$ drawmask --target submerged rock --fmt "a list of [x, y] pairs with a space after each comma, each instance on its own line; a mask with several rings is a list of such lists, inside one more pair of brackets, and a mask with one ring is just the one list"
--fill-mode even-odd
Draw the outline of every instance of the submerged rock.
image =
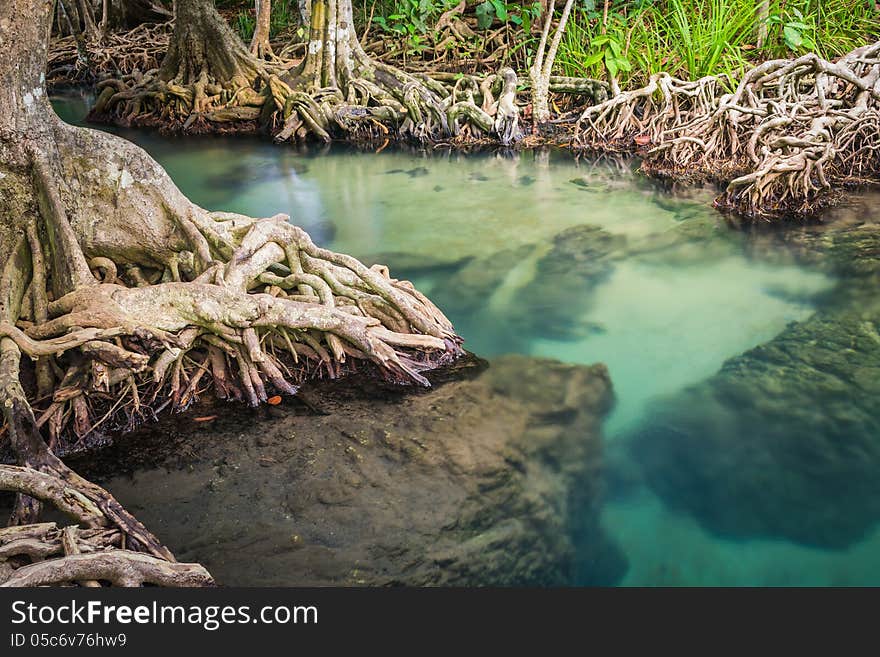
[[512, 323], [525, 335], [539, 335], [551, 339], [566, 340], [579, 339], [589, 335], [595, 327], [582, 319], [592, 303], [591, 291], [607, 279], [613, 270], [615, 260], [621, 256], [627, 240], [623, 235], [614, 235], [596, 225], [580, 225], [562, 231], [553, 238], [551, 249], [536, 262], [533, 279], [516, 293], [530, 302], [511, 309]]
[[452, 309], [459, 314], [473, 313], [487, 307], [493, 295], [504, 283], [512, 270], [523, 263], [535, 250], [535, 245], [523, 245], [516, 248], [503, 250], [481, 258], [472, 260], [446, 279], [432, 293], [435, 303], [442, 308]]
[[[153, 430], [132, 436], [103, 455], [111, 470], [126, 462], [134, 473], [103, 481], [125, 505], [160, 536], [181, 559], [202, 561], [224, 585], [526, 585], [613, 584], [626, 571], [625, 559], [598, 526], [602, 465], [601, 421], [613, 403], [611, 386], [605, 366], [576, 366], [512, 355], [488, 365], [475, 359], [467, 361], [428, 391], [392, 388], [364, 378], [321, 383], [306, 392], [321, 414], [310, 413], [295, 402], [229, 417], [228, 410], [213, 421], [181, 416], [163, 436]], [[88, 475], [101, 475], [101, 465], [74, 464]], [[219, 413], [216, 409], [199, 409], [202, 419]], [[257, 420], [259, 413], [271, 415], [271, 421]]]
[[358, 259], [369, 266], [377, 264], [388, 266], [393, 276], [404, 279], [421, 275], [454, 271], [460, 268], [469, 262], [472, 258], [451, 255], [447, 256], [441, 253], [435, 254], [414, 254], [403, 252], [384, 252], [386, 253], [358, 254]]
[[866, 225], [834, 232], [812, 231], [800, 235], [801, 254], [807, 259], [814, 252], [841, 281], [820, 310], [806, 321], [793, 324], [772, 340], [728, 361], [714, 377], [654, 406], [646, 427], [631, 438], [632, 455], [640, 462], [649, 485], [671, 506], [692, 513], [708, 530], [731, 537], [779, 537], [814, 546], [843, 548], [859, 540], [880, 521], [880, 368], [880, 229]]

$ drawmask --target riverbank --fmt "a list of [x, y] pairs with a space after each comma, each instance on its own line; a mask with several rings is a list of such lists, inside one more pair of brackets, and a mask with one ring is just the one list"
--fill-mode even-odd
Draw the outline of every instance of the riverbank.
[[705, 76], [697, 80], [679, 80], [665, 73], [652, 74], [646, 87], [612, 93], [608, 83], [570, 78], [550, 80], [550, 90], [574, 92], [580, 103], [557, 112], [556, 117], [539, 125], [529, 119], [532, 108], [516, 90], [523, 85], [512, 68], [484, 75], [406, 72], [396, 68], [381, 68], [382, 76], [398, 86], [423, 89], [425, 107], [407, 106], [400, 91], [385, 91], [380, 104], [372, 106], [369, 93], [362, 101], [343, 100], [338, 90], [322, 104], [300, 90], [299, 70], [309, 62], [294, 60], [255, 64], [261, 72], [251, 86], [230, 88], [202, 82], [192, 88], [162, 79], [156, 70], [106, 78], [97, 82], [98, 95], [89, 117], [93, 121], [151, 128], [176, 134], [264, 134], [276, 141], [345, 140], [381, 151], [393, 142], [417, 143], [423, 147], [471, 150], [475, 148], [525, 149], [546, 145], [561, 146], [591, 157], [597, 154], [638, 154], [642, 159], [641, 172], [674, 186], [709, 180], [722, 191], [713, 204], [719, 210], [753, 220], [814, 220], [823, 209], [844, 200], [841, 192], [880, 184], [880, 93], [874, 88], [880, 72], [880, 42], [860, 47], [838, 59], [826, 60], [814, 55], [760, 62], [736, 79], [727, 74]]

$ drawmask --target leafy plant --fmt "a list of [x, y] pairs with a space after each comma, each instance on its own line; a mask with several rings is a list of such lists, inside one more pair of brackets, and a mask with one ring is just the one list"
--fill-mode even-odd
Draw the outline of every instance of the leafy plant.
[[572, 13], [556, 59], [565, 75], [604, 78], [607, 73], [616, 78], [620, 77], [627, 78], [633, 67], [627, 48], [628, 16], [621, 12], [613, 11], [608, 14], [604, 35], [602, 31], [603, 12], [597, 11], [595, 2], [589, 0], [581, 4], [581, 10]]
[[[604, 0], [576, 0], [557, 54], [555, 73], [604, 79], [611, 72], [623, 86], [644, 84], [649, 76], [662, 70], [679, 77], [696, 78], [710, 74], [727, 74], [736, 80], [752, 60], [811, 51], [830, 59], [850, 51], [857, 46], [880, 40], [880, 12], [875, 3], [864, 0], [770, 0], [768, 35], [760, 52], [756, 46], [759, 22], [757, 0], [610, 0], [606, 14]], [[475, 53], [485, 48], [484, 37], [491, 31], [504, 26], [509, 47], [504, 54], [504, 61], [521, 71], [528, 68], [536, 43], [542, 8], [537, 0], [479, 0], [467, 6], [472, 28], [475, 21], [478, 35], [468, 41], [444, 44], [459, 53]], [[425, 51], [435, 41], [434, 26], [443, 12], [456, 5], [458, 0], [376, 0], [374, 23], [406, 44], [404, 53]], [[363, 21], [373, 10], [372, 0], [363, 4]]]
[[294, 0], [272, 0], [270, 23], [270, 36], [275, 36], [283, 33], [293, 27], [299, 27], [299, 9]]
[[584, 64], [587, 68], [603, 61], [610, 76], [617, 78], [619, 71], [632, 71], [632, 66], [628, 58], [624, 55], [622, 33], [613, 33], [599, 34], [591, 40], [591, 45], [594, 52], [585, 60]]
[[788, 49], [796, 52], [800, 50], [815, 50], [815, 42], [813, 36], [816, 29], [814, 16], [806, 16], [796, 7], [781, 13], [771, 14], [766, 21], [768, 26], [777, 26], [781, 29], [782, 39]]
[[526, 4], [501, 0], [487, 0], [476, 6], [475, 11], [478, 29], [485, 30], [492, 26], [496, 19], [503, 24], [509, 23], [523, 28], [526, 33], [530, 33], [533, 20], [540, 16], [542, 9], [541, 2], [534, 2]]
[[256, 26], [256, 17], [250, 12], [246, 11], [242, 11], [235, 15], [234, 27], [243, 41], [249, 42], [253, 36]]
[[425, 35], [430, 31], [429, 24], [434, 22], [441, 14], [455, 4], [453, 0], [397, 0], [389, 6], [394, 8], [392, 13], [374, 16], [372, 20], [377, 25], [385, 32], [403, 37], [407, 47], [408, 52], [419, 52], [425, 48]]

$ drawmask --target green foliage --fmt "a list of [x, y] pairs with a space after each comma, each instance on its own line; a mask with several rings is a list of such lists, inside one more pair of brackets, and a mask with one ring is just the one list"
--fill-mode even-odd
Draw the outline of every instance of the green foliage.
[[541, 12], [541, 6], [540, 2], [525, 3], [521, 2], [505, 2], [505, 0], [487, 0], [476, 6], [477, 28], [481, 30], [489, 29], [497, 22], [501, 24], [509, 24], [521, 27], [529, 34], [533, 21], [539, 17]]
[[295, 0], [272, 0], [272, 9], [270, 21], [270, 36], [275, 36], [283, 33], [295, 27], [299, 27], [299, 9]]
[[[459, 4], [459, 0], [384, 0], [382, 4], [376, 3], [372, 21], [386, 33], [402, 38], [406, 46], [407, 55], [423, 51], [434, 35], [434, 27], [442, 14]], [[533, 21], [540, 16], [541, 6], [540, 1], [534, 0], [529, 2], [500, 0], [485, 0], [473, 6], [472, 12], [476, 19], [476, 28], [479, 33], [500, 26], [509, 26], [513, 28], [520, 28], [527, 34], [531, 33]], [[463, 50], [476, 51], [481, 48], [479, 36], [473, 43], [457, 44]]]
[[252, 12], [242, 11], [236, 14], [233, 26], [243, 41], [248, 42], [252, 39], [256, 25], [256, 18]]
[[[605, 79], [611, 72], [623, 86], [643, 83], [650, 74], [663, 70], [680, 77], [697, 77], [712, 73], [727, 73], [736, 78], [751, 62], [815, 52], [826, 58], [837, 57], [860, 45], [880, 39], [880, 13], [874, 0], [770, 0], [766, 42], [758, 49], [759, 18], [757, 10], [760, 0], [610, 0], [605, 18], [605, 0], [576, 0], [556, 59], [556, 73]], [[472, 0], [464, 11], [478, 35], [463, 43], [445, 44], [462, 57], [485, 53], [485, 39], [502, 27], [509, 46], [503, 62], [524, 71], [530, 64], [542, 23], [539, 0]], [[431, 44], [438, 42], [435, 26], [441, 15], [456, 6], [459, 0], [353, 0], [360, 20], [360, 30], [372, 15], [373, 26], [400, 41], [404, 56], [430, 52]], [[251, 40], [255, 24], [252, 0], [215, 0], [215, 5], [231, 17], [233, 25], [245, 41]], [[276, 36], [297, 25], [298, 10], [294, 0], [273, 0], [271, 34]], [[558, 12], [564, 1], [557, 0]]]
[[[299, 15], [296, 0], [272, 0], [270, 20], [270, 37], [275, 37], [299, 26]], [[237, 8], [238, 10], [234, 17], [232, 25], [243, 41], [248, 42], [252, 39], [256, 24], [256, 19], [253, 0], [248, 3], [248, 9], [241, 7], [242, 2], [234, 2], [216, 3], [218, 8]]]
[[770, 38], [764, 50], [767, 57], [786, 57], [793, 53], [815, 52], [826, 58], [833, 58], [844, 54], [859, 46], [880, 39], [880, 12], [874, 3], [863, 0], [774, 0], [771, 4], [769, 17], [767, 21]]
[[597, 78], [604, 77], [605, 70], [614, 77], [632, 71], [632, 64], [626, 52], [626, 32], [627, 17], [623, 14], [613, 11], [609, 13], [604, 33], [602, 33], [600, 21], [603, 13], [597, 11], [594, 1], [589, 0], [577, 11], [572, 13], [557, 56], [557, 62], [565, 75]]
[[680, 77], [695, 78], [710, 74], [727, 74], [736, 79], [750, 63], [768, 58], [787, 57], [812, 51], [828, 58], [839, 56], [858, 46], [880, 39], [880, 13], [873, 2], [865, 0], [771, 0], [766, 21], [767, 38], [760, 51], [756, 44], [759, 31], [758, 0], [615, 0], [609, 3], [609, 11], [603, 25], [604, 1], [581, 0], [567, 24], [556, 63], [558, 72], [565, 75], [604, 78], [614, 74], [622, 85], [642, 84], [652, 74], [663, 70]]
[[766, 21], [767, 26], [779, 25], [782, 31], [782, 41], [788, 49], [795, 52], [803, 50], [815, 50], [815, 43], [812, 37], [816, 32], [815, 17], [811, 16], [805, 17], [797, 7], [779, 14], [771, 14]]
[[755, 41], [756, 29], [756, 0], [709, 0], [699, 5], [700, 9], [694, 12], [694, 3], [684, 0], [669, 0], [669, 14], [655, 12], [652, 18], [653, 26], [669, 37], [671, 61], [678, 62], [688, 77], [695, 79], [706, 75], [726, 73], [736, 77], [747, 64], [742, 47]]
[[429, 31], [429, 24], [433, 25], [442, 13], [458, 4], [453, 0], [396, 0], [378, 8], [382, 11], [373, 17], [372, 21], [387, 33], [399, 36], [403, 38], [410, 54], [420, 52], [425, 49], [425, 38]]

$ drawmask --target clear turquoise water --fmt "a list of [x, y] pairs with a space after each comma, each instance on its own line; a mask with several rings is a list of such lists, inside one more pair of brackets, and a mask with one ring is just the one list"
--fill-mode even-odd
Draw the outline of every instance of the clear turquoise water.
[[[809, 266], [800, 252], [770, 231], [735, 231], [710, 206], [711, 192], [699, 190], [675, 197], [635, 178], [626, 166], [580, 162], [563, 153], [524, 153], [513, 156], [421, 154], [393, 151], [378, 154], [342, 149], [305, 153], [253, 139], [199, 138], [180, 141], [128, 130], [125, 135], [151, 152], [188, 196], [204, 207], [268, 216], [283, 211], [309, 231], [318, 242], [365, 259], [382, 260], [437, 300], [465, 338], [468, 349], [486, 357], [512, 351], [577, 363], [606, 362], [619, 400], [606, 425], [610, 470], [609, 496], [601, 516], [606, 531], [620, 544], [630, 563], [624, 585], [668, 585], [880, 584], [880, 534], [869, 521], [860, 538], [838, 542], [797, 540], [768, 522], [759, 533], [720, 531], [703, 517], [669, 503], [646, 483], [632, 449], [633, 436], [655, 422], [656, 406], [717, 373], [727, 360], [769, 341], [795, 323], [807, 321], [833, 299], [840, 284], [836, 267], [822, 264], [834, 256], [820, 249]], [[586, 272], [577, 257], [548, 269], [546, 260], [560, 232], [585, 226], [601, 229], [601, 237], [582, 241], [591, 250]], [[69, 100], [58, 104], [59, 112], [70, 122], [81, 119], [82, 104]], [[808, 499], [789, 513], [810, 513]], [[759, 508], [743, 508], [742, 514], [760, 514]], [[735, 419], [719, 415], [718, 422], [734, 423]]]

